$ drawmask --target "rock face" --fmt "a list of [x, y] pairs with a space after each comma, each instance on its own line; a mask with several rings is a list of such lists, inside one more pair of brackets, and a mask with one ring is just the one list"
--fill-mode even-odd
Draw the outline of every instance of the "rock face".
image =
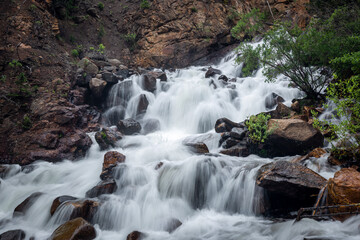
[[43, 193], [39, 192], [36, 192], [32, 194], [21, 203], [15, 208], [14, 213], [13, 215], [16, 216], [22, 215], [26, 213], [26, 212], [33, 204]]
[[109, 148], [110, 147], [114, 147], [116, 146], [116, 142], [122, 139], [122, 137], [123, 137], [121, 133], [113, 129], [104, 127], [103, 129], [95, 134], [95, 139], [99, 145], [101, 150], [105, 150]]
[[318, 193], [326, 184], [326, 179], [325, 179], [313, 171], [299, 164], [283, 161], [276, 161], [262, 166], [258, 171], [256, 182], [258, 186], [262, 187], [266, 190], [270, 207], [267, 212], [271, 214], [275, 212], [283, 213], [287, 213], [294, 210], [297, 210], [301, 207], [310, 207], [315, 203]]
[[82, 218], [77, 218], [72, 220], [71, 220], [59, 226], [53, 233], [50, 238], [52, 240], [90, 240], [96, 238], [96, 232], [95, 228]]
[[270, 119], [268, 123], [268, 128], [272, 129], [272, 133], [266, 141], [266, 148], [269, 156], [278, 156], [297, 155], [301, 155], [305, 154], [315, 148], [323, 146], [324, 137], [319, 131], [315, 129], [308, 123], [298, 119]]
[[26, 236], [24, 231], [19, 229], [15, 230], [12, 230], [5, 232], [1, 234], [0, 235], [0, 240], [21, 240], [25, 239], [25, 235]]
[[132, 135], [141, 131], [141, 127], [140, 123], [133, 119], [129, 118], [130, 119], [120, 120], [116, 125], [119, 131], [125, 135]]

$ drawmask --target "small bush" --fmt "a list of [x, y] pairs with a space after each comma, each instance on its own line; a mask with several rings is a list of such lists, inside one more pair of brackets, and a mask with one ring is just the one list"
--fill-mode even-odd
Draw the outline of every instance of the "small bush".
[[22, 67], [22, 64], [17, 60], [11, 60], [13, 61], [9, 62], [9, 66], [13, 68], [18, 67]]
[[107, 136], [105, 132], [103, 131], [101, 131], [101, 138], [105, 140], [107, 139]]
[[73, 49], [72, 51], [71, 49], [71, 55], [74, 57], [78, 57], [79, 55], [79, 53], [77, 49]]
[[146, 9], [150, 8], [150, 3], [146, 0], [142, 0], [142, 2], [140, 4], [140, 8], [142, 9]]
[[198, 11], [197, 8], [193, 7], [191, 8], [191, 12], [197, 13], [196, 12]]
[[28, 115], [24, 115], [22, 122], [22, 124], [21, 124], [23, 129], [30, 129], [32, 125], [32, 122]]
[[252, 142], [255, 143], [263, 143], [268, 137], [272, 132], [267, 130], [267, 126], [268, 120], [272, 117], [268, 114], [261, 113], [261, 114], [251, 116], [245, 123], [248, 128], [249, 132], [249, 136]]
[[103, 44], [99, 44], [98, 48], [97, 52], [98, 50], [98, 52], [103, 54], [105, 49], [105, 46]]
[[17, 77], [17, 79], [16, 84], [17, 84], [19, 85], [27, 82], [27, 78], [25, 74], [26, 73], [21, 72]]
[[99, 2], [97, 6], [98, 6], [98, 8], [102, 11], [104, 8], [104, 4], [101, 2]]

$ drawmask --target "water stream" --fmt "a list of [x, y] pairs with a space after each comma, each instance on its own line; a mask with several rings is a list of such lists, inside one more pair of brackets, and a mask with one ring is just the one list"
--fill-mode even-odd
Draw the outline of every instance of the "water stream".
[[[137, 117], [143, 126], [148, 122], [157, 119], [160, 123], [160, 130], [151, 133], [124, 137], [113, 150], [126, 154], [126, 162], [117, 168], [116, 181], [119, 188], [115, 193], [99, 196], [101, 205], [91, 220], [97, 231], [97, 239], [125, 239], [130, 232], [138, 230], [146, 234], [146, 239], [191, 239], [198, 240], [237, 239], [279, 240], [328, 239], [360, 239], [359, 217], [354, 217], [343, 223], [334, 221], [317, 222], [308, 218], [296, 223], [292, 220], [282, 221], [274, 221], [263, 218], [260, 214], [261, 208], [262, 191], [255, 183], [256, 173], [260, 166], [273, 160], [251, 155], [247, 158], [226, 156], [219, 153], [218, 143], [220, 135], [213, 131], [216, 119], [223, 117], [239, 122], [254, 114], [270, 110], [266, 108], [266, 101], [271, 101], [272, 93], [283, 96], [286, 105], [290, 105], [292, 99], [302, 97], [301, 93], [296, 89], [288, 87], [289, 83], [280, 76], [275, 83], [266, 83], [260, 70], [253, 77], [241, 78], [241, 66], [234, 64], [235, 55], [231, 54], [213, 67], [221, 70], [224, 75], [237, 81], [225, 84], [217, 79], [218, 75], [211, 78], [205, 78], [205, 71], [208, 66], [199, 66], [173, 71], [165, 71], [169, 79], [165, 82], [157, 81], [157, 90], [153, 93], [144, 90], [142, 76], [134, 75], [113, 87], [109, 94], [107, 105], [109, 109], [105, 114], [105, 123], [112, 125], [120, 118]], [[101, 151], [92, 134], [93, 144], [86, 157], [78, 161], [63, 161], [59, 163], [36, 162], [31, 168], [22, 169], [18, 165], [11, 166], [11, 171], [0, 182], [0, 233], [10, 230], [22, 228], [27, 234], [25, 238], [47, 239], [58, 226], [69, 219], [71, 209], [64, 207], [51, 216], [49, 210], [53, 200], [60, 195], [69, 195], [79, 198], [85, 198], [85, 193], [99, 182], [105, 151]], [[43, 193], [31, 206], [24, 216], [13, 217], [14, 208], [35, 191]], [[183, 145], [183, 141], [203, 141], [208, 147], [211, 154], [203, 155], [196, 155]], [[333, 175], [334, 169], [327, 167], [325, 163], [319, 166], [312, 165], [309, 161], [308, 166], [328, 179]], [[149, 105], [145, 115], [137, 116], [137, 105], [142, 93], [148, 99]], [[167, 230], [169, 225], [175, 218], [183, 224], [170, 234]], [[162, 161], [162, 167], [156, 170], [156, 166]]]

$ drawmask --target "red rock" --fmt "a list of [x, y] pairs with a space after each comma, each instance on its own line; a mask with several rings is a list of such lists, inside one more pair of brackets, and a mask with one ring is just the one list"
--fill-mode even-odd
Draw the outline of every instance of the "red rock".
[[59, 226], [53, 233], [50, 238], [50, 240], [90, 240], [96, 238], [96, 231], [94, 227], [82, 218], [77, 218], [72, 220], [71, 220]]

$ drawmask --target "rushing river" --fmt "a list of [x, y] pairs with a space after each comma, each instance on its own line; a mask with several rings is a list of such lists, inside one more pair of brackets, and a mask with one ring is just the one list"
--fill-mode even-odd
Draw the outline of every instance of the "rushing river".
[[[111, 124], [120, 118], [136, 117], [136, 110], [141, 94], [145, 94], [149, 104], [146, 114], [137, 119], [144, 125], [150, 119], [156, 119], [160, 122], [161, 130], [152, 133], [124, 137], [113, 150], [126, 154], [126, 161], [118, 167], [116, 181], [119, 188], [115, 193], [99, 197], [101, 205], [92, 220], [97, 232], [97, 238], [106, 240], [125, 239], [130, 232], [137, 230], [146, 234], [146, 239], [213, 240], [253, 240], [354, 239], [360, 239], [360, 217], [354, 217], [343, 223], [335, 221], [318, 222], [308, 219], [300, 220], [274, 221], [260, 217], [259, 212], [261, 207], [262, 191], [255, 183], [256, 173], [260, 166], [273, 161], [253, 155], [245, 158], [228, 156], [219, 154], [218, 142], [220, 137], [214, 130], [215, 121], [223, 116], [239, 123], [253, 114], [270, 110], [266, 108], [266, 101], [271, 101], [273, 92], [284, 98], [286, 105], [290, 105], [292, 99], [301, 97], [301, 93], [296, 89], [288, 87], [289, 83], [281, 77], [274, 83], [265, 83], [263, 74], [259, 70], [254, 77], [240, 78], [241, 66], [234, 64], [234, 55], [229, 55], [213, 68], [219, 69], [230, 79], [235, 78], [236, 82], [229, 81], [227, 85], [218, 80], [218, 76], [205, 79], [205, 72], [208, 66], [202, 66], [173, 71], [165, 71], [169, 79], [165, 82], [158, 81], [156, 91], [152, 93], [144, 90], [141, 76], [134, 75], [113, 87], [108, 96], [108, 110], [105, 114], [105, 123]], [[21, 170], [20, 166], [11, 166], [11, 171], [0, 182], [0, 233], [14, 229], [23, 229], [26, 233], [26, 238], [47, 239], [58, 226], [70, 218], [66, 208], [57, 212], [51, 218], [49, 210], [53, 200], [60, 195], [69, 195], [79, 198], [85, 198], [85, 193], [99, 182], [105, 151], [101, 151], [94, 138], [94, 134], [90, 134], [94, 143], [85, 158], [75, 162], [65, 161], [58, 163], [39, 162]], [[35, 191], [43, 193], [23, 216], [13, 217], [14, 208]], [[183, 141], [201, 141], [207, 145], [211, 154], [203, 155], [196, 155], [183, 145]], [[307, 165], [328, 179], [335, 171], [324, 164], [319, 166], [310, 163]], [[170, 222], [179, 219], [183, 224], [171, 233], [166, 230]], [[161, 161], [164, 165], [159, 169], [154, 169]]]

